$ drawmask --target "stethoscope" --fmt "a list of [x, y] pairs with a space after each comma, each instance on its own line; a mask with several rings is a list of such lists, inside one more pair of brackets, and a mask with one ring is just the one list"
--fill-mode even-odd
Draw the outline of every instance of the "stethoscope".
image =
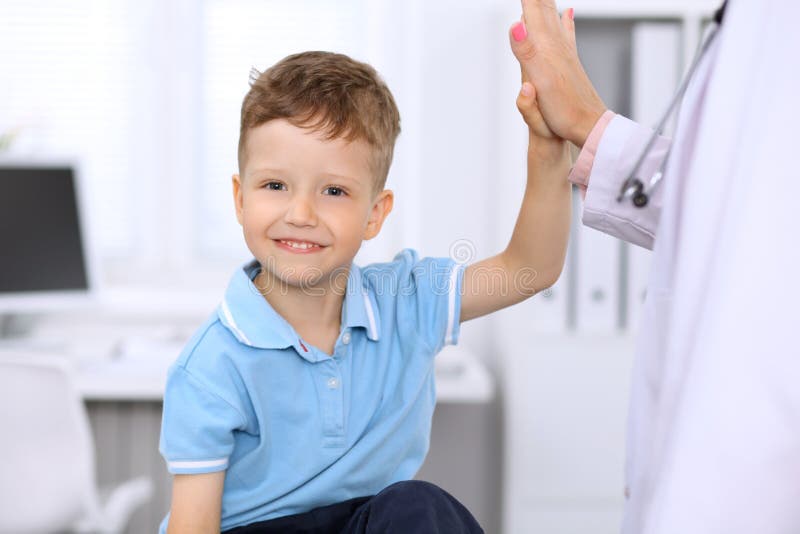
[[716, 13], [714, 18], [717, 23], [710, 31], [704, 42], [698, 51], [687, 73], [665, 112], [655, 128], [644, 149], [620, 189], [617, 201], [621, 202], [626, 198], [630, 197], [637, 208], [641, 208], [647, 205], [651, 194], [663, 177], [664, 172], [671, 150], [671, 146], [655, 173], [645, 182], [639, 176], [642, 164], [650, 152], [656, 141], [663, 133], [664, 127], [674, 111], [679, 105], [690, 82], [700, 62], [718, 33], [727, 2], [727, 0]]

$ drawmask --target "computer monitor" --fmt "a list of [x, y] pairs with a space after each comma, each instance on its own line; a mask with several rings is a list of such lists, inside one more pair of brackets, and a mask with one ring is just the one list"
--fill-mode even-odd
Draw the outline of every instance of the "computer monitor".
[[42, 312], [81, 307], [94, 298], [96, 290], [94, 268], [85, 219], [78, 166], [73, 163], [36, 160], [18, 160], [0, 159], [0, 315], [31, 312]]

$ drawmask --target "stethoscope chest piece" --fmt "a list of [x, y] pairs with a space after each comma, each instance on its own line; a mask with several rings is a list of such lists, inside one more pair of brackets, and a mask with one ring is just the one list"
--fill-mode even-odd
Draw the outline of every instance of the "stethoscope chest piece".
[[649, 195], [662, 179], [671, 150], [671, 145], [656, 171], [650, 179], [646, 188], [643, 181], [637, 177], [646, 158], [662, 133], [667, 122], [672, 113], [679, 105], [692, 77], [702, 58], [718, 32], [719, 26], [715, 26], [711, 31], [698, 51], [696, 56], [682, 82], [644, 147], [634, 166], [622, 184], [617, 198], [618, 202], [630, 197], [635, 207], [641, 208], [647, 205], [649, 200]]

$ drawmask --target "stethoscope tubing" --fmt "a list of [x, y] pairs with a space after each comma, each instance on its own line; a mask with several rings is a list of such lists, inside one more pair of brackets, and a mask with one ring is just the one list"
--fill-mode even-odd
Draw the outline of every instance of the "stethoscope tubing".
[[658, 170], [651, 178], [646, 189], [644, 184], [637, 176], [641, 166], [658, 138], [662, 135], [665, 126], [675, 108], [681, 101], [703, 57], [719, 31], [719, 25], [715, 25], [699, 49], [687, 73], [662, 116], [632, 169], [623, 183], [616, 201], [620, 202], [625, 198], [633, 196], [635, 206], [640, 207], [646, 206], [650, 194], [663, 176], [663, 171], [671, 151], [671, 146]]

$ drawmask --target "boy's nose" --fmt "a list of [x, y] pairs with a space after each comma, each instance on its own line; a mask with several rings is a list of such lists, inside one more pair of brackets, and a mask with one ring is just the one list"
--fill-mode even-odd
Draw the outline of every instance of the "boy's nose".
[[317, 222], [316, 213], [313, 201], [304, 195], [296, 195], [291, 200], [285, 215], [285, 222], [297, 226], [314, 226]]

